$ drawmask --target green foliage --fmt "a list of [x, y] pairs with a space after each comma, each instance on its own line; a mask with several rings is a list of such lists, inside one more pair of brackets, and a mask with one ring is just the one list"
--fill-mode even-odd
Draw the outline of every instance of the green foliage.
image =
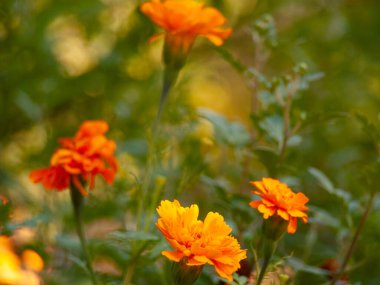
[[[85, 205], [84, 218], [89, 250], [97, 277], [102, 284], [120, 284], [130, 277], [131, 284], [169, 284], [170, 265], [160, 253], [171, 247], [155, 228], [156, 216], [155, 209], [160, 199], [179, 199], [183, 205], [199, 204], [201, 218], [209, 211], [219, 212], [224, 216], [243, 248], [259, 248], [262, 243], [260, 215], [247, 204], [253, 199], [249, 182], [266, 177], [278, 178], [309, 197], [309, 224], [298, 226], [297, 234], [286, 236], [280, 243], [276, 258], [286, 256], [280, 267], [288, 268], [281, 284], [326, 284], [330, 272], [320, 267], [330, 257], [342, 262], [371, 194], [379, 191], [380, 158], [379, 103], [380, 86], [378, 65], [380, 40], [380, 1], [274, 1], [212, 1], [230, 20], [235, 32], [223, 47], [212, 48], [203, 38], [197, 41], [164, 109], [159, 131], [154, 136], [151, 131], [158, 107], [163, 73], [160, 42], [149, 44], [147, 39], [155, 33], [153, 26], [139, 11], [140, 1], [25, 1], [3, 0], [0, 4], [0, 191], [11, 202], [0, 206], [0, 234], [13, 235], [20, 243], [16, 246], [34, 248], [46, 261], [45, 271], [42, 275], [45, 284], [88, 284], [88, 274], [82, 250], [76, 237], [68, 191], [46, 192], [26, 179], [30, 171], [47, 165], [59, 138], [72, 136], [81, 122], [90, 119], [104, 119], [111, 125], [108, 136], [117, 142], [118, 174], [114, 185], [108, 186], [100, 178]], [[377, 197], [347, 268], [350, 284], [379, 285], [380, 273], [374, 265], [378, 263], [380, 228], [378, 224], [380, 204]], [[249, 249], [247, 263], [234, 277], [233, 285], [246, 285], [255, 271], [255, 258]], [[195, 285], [221, 284], [214, 271], [206, 266]]]

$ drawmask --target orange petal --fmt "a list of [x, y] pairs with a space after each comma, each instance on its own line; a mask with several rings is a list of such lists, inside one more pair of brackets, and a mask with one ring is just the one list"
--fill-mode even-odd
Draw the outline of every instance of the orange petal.
[[289, 220], [289, 215], [286, 211], [279, 209], [277, 210], [277, 214], [285, 220]]
[[74, 176], [72, 176], [72, 181], [76, 189], [77, 190], [85, 197], [87, 197], [88, 196], [88, 192], [85, 190], [83, 186], [79, 180], [78, 176], [76, 175]]
[[[233, 279], [232, 277], [233, 269], [230, 265], [228, 265], [220, 263], [214, 263], [215, 267], [216, 270], [219, 275], [224, 278], [230, 281], [234, 280]], [[237, 268], [240, 268], [240, 264], [239, 267]]]
[[290, 210], [288, 211], [291, 216], [296, 217], [307, 217], [307, 214], [301, 211], [297, 210]]
[[190, 257], [187, 263], [187, 265], [193, 266], [197, 266], [202, 265], [207, 263], [212, 264], [211, 260], [209, 259], [205, 256], [192, 256], [194, 257]]
[[163, 251], [160, 253], [169, 259], [173, 261], [178, 262], [184, 257], [183, 253], [179, 252], [167, 251]]
[[22, 254], [22, 261], [25, 267], [30, 270], [37, 272], [43, 271], [42, 270], [44, 266], [44, 263], [42, 259], [35, 251], [31, 250], [24, 250]]
[[303, 193], [300, 192], [296, 194], [294, 199], [294, 203], [298, 204], [303, 205], [309, 201], [309, 197], [308, 199]]
[[292, 217], [291, 217], [289, 221], [289, 223], [287, 229], [288, 233], [293, 234], [296, 232], [297, 226], [297, 219]]
[[267, 219], [275, 213], [275, 209], [273, 208], [266, 207], [266, 206], [262, 204], [257, 208], [259, 212], [263, 214], [264, 219]]
[[258, 208], [260, 204], [261, 206], [262, 202], [261, 200], [257, 201], [252, 201], [248, 204], [253, 208]]

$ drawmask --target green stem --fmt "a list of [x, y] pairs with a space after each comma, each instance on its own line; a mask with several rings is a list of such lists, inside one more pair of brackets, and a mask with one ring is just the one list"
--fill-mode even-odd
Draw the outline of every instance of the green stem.
[[142, 183], [140, 192], [142, 197], [138, 201], [137, 225], [137, 229], [140, 230], [143, 224], [143, 213], [146, 195], [152, 178], [153, 172], [154, 167], [156, 163], [157, 145], [157, 136], [159, 131], [159, 127], [162, 114], [167, 98], [178, 77], [180, 70], [169, 66], [167, 66], [164, 72], [163, 85], [161, 94], [160, 99], [159, 107], [157, 115], [152, 127], [152, 132], [149, 136], [149, 147], [148, 152], [147, 165], [145, 174], [144, 179]]
[[136, 227], [137, 231], [141, 230], [143, 226], [143, 219], [144, 221], [143, 215], [145, 203], [145, 201], [152, 177], [153, 173], [155, 150], [154, 142], [150, 139], [148, 139], [148, 146], [149, 144], [147, 162], [145, 174], [140, 188], [139, 195], [142, 195], [137, 199], [138, 201], [137, 215], [136, 219], [137, 223]]
[[163, 177], [157, 176], [159, 177], [156, 177], [155, 187], [153, 193], [150, 205], [147, 216], [145, 220], [144, 230], [146, 233], [149, 229], [153, 216], [154, 213], [163, 188], [165, 184], [165, 180]]
[[288, 94], [286, 100], [285, 105], [283, 109], [283, 117], [284, 121], [283, 126], [283, 140], [281, 144], [279, 158], [279, 166], [281, 166], [285, 158], [287, 148], [288, 144], [288, 141], [291, 135], [290, 132], [290, 113], [292, 101], [292, 94]]
[[265, 239], [264, 241], [263, 252], [264, 250], [263, 256], [264, 254], [264, 259], [263, 264], [262, 264], [260, 273], [258, 277], [256, 285], [260, 285], [262, 282], [269, 264], [270, 264], [271, 259], [277, 247], [277, 241], [269, 240], [270, 239]]
[[374, 191], [373, 191], [368, 202], [365, 210], [362, 217], [361, 217], [360, 221], [353, 238], [351, 242], [340, 269], [337, 274], [336, 273], [330, 284], [331, 285], [335, 285], [336, 283], [344, 272], [352, 254], [355, 246], [360, 235], [363, 229], [369, 213], [372, 207], [376, 192]]
[[76, 225], [76, 230], [80, 241], [84, 256], [88, 272], [89, 272], [91, 280], [93, 284], [94, 285], [98, 285], [91, 263], [91, 261], [87, 248], [87, 244], [83, 228], [82, 211], [84, 199], [83, 195], [74, 187], [76, 186], [71, 185], [70, 190], [70, 194], [74, 212], [75, 223]]
[[175, 69], [170, 67], [166, 67], [164, 71], [163, 85], [161, 94], [160, 98], [159, 107], [156, 118], [153, 125], [153, 133], [154, 137], [155, 137], [158, 130], [163, 110], [169, 94], [172, 88], [176, 82], [179, 74], [180, 69]]
[[128, 268], [127, 273], [126, 271], [125, 277], [123, 281], [123, 285], [130, 285], [131, 283], [132, 277], [134, 272], [136, 268], [136, 263], [132, 263]]
[[139, 245], [138, 249], [134, 255], [130, 262], [130, 265], [126, 271], [125, 276], [123, 280], [123, 285], [131, 285], [132, 278], [134, 273], [136, 269], [136, 265], [139, 258], [141, 254], [145, 249], [148, 244], [148, 242], [144, 242], [140, 245]]

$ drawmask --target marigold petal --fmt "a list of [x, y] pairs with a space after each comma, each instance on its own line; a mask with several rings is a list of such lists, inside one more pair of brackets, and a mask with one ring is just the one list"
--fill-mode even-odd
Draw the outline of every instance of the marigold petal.
[[219, 235], [226, 235], [230, 234], [232, 230], [224, 221], [224, 219], [220, 214], [212, 212], [209, 212], [206, 217], [204, 221], [203, 227], [203, 231], [206, 233], [213, 233]]
[[[229, 265], [224, 264], [220, 263], [214, 263], [216, 271], [221, 277], [226, 279], [230, 281], [233, 281], [232, 274], [235, 270]], [[240, 267], [241, 266], [237, 267], [240, 268]]]
[[272, 202], [264, 198], [261, 200], [264, 205], [268, 207], [272, 207], [276, 206], [275, 203]]
[[70, 177], [68, 173], [61, 167], [57, 167], [53, 166], [52, 167], [41, 169], [35, 170], [30, 173], [29, 178], [32, 182], [36, 183], [40, 183], [40, 181], [47, 190], [56, 189], [60, 191], [69, 187], [69, 183]]
[[108, 124], [104, 121], [100, 120], [89, 120], [91, 121], [86, 121], [82, 123], [77, 133], [76, 134], [76, 138], [91, 137], [93, 137], [97, 135], [101, 135], [107, 132], [109, 128]]
[[297, 226], [297, 219], [292, 217], [291, 217], [289, 221], [289, 223], [287, 229], [288, 233], [293, 234], [296, 232]]
[[178, 262], [184, 257], [183, 253], [179, 252], [167, 251], [162, 251], [162, 253], [160, 253], [169, 259], [173, 261]]
[[88, 193], [84, 188], [78, 177], [79, 176], [74, 175], [73, 177], [72, 175], [72, 181], [76, 189], [77, 190], [85, 197], [89, 196], [88, 195]]
[[296, 217], [307, 217], [307, 214], [299, 210], [289, 210], [288, 212], [291, 216]]
[[294, 199], [294, 203], [299, 205], [303, 205], [309, 201], [309, 197], [308, 199], [303, 193], [299, 192], [297, 193], [296, 194]]
[[224, 39], [228, 38], [231, 34], [232, 33], [232, 29], [230, 28], [231, 29], [221, 30], [214, 30], [213, 34], [211, 34], [205, 35], [206, 38], [211, 41], [214, 45], [219, 46], [220, 46], [224, 43]]
[[29, 178], [33, 183], [37, 183], [41, 181], [47, 172], [47, 168], [43, 169], [34, 170], [29, 174]]
[[264, 219], [267, 219], [275, 213], [275, 208], [269, 208], [263, 204], [262, 204], [257, 208], [259, 212], [263, 214]]
[[187, 265], [193, 266], [197, 266], [202, 265], [207, 263], [212, 264], [212, 261], [210, 259], [205, 256], [193, 256], [188, 259]]
[[[267, 191], [264, 186], [264, 185], [261, 181], [257, 181], [253, 182], [251, 180], [250, 184], [251, 184], [255, 187], [260, 191], [265, 194], [266, 192], [267, 194]], [[253, 192], [254, 193], [256, 194], [257, 193]]]
[[284, 211], [280, 209], [278, 209], [277, 212], [277, 214], [285, 220], [289, 220], [289, 216], [288, 212]]
[[252, 201], [248, 204], [253, 208], [255, 208], [259, 207], [260, 204], [261, 206], [262, 202], [261, 200], [258, 201]]

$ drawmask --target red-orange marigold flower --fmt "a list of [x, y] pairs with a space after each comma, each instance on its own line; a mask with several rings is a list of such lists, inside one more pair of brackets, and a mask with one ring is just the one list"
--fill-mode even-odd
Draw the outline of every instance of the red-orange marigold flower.
[[185, 258], [187, 266], [200, 266], [207, 263], [213, 265], [220, 276], [231, 281], [233, 273], [240, 268], [240, 261], [246, 258], [246, 250], [241, 250], [238, 241], [230, 235], [232, 229], [225, 223], [224, 219], [220, 214], [212, 212], [208, 213], [204, 221], [198, 220], [199, 209], [197, 205], [192, 205], [189, 207], [181, 207], [180, 203], [176, 200], [172, 202], [166, 200], [161, 202], [157, 210], [160, 217], [157, 222], [156, 225], [168, 241], [175, 251], [163, 251], [162, 254], [171, 260], [178, 262]]
[[287, 229], [288, 233], [295, 233], [297, 226], [297, 218], [300, 218], [306, 224], [308, 217], [305, 211], [309, 208], [304, 205], [310, 200], [302, 193], [295, 193], [285, 184], [275, 179], [269, 178], [264, 178], [260, 181], [250, 182], [259, 191], [253, 191], [251, 192], [261, 197], [261, 200], [251, 202], [250, 206], [257, 209], [260, 213], [262, 213], [265, 220], [274, 215], [277, 215], [283, 219], [289, 221]]
[[61, 147], [56, 150], [51, 159], [50, 163], [50, 167], [33, 171], [30, 173], [30, 178], [33, 182], [37, 183], [41, 182], [46, 189], [55, 189], [59, 191], [66, 189], [70, 186], [70, 181], [85, 197], [88, 192], [84, 189], [83, 182], [89, 182], [89, 188], [93, 190], [95, 176], [99, 174], [110, 184], [113, 182], [115, 174], [117, 170], [117, 165], [114, 153], [116, 146], [115, 142], [106, 138], [104, 135], [108, 130], [108, 124], [103, 121], [86, 121], [81, 126], [74, 138], [64, 138], [60, 139], [59, 143]]
[[[205, 37], [213, 43], [218, 46], [222, 45], [225, 39], [229, 37], [232, 31], [232, 28], [222, 28], [227, 21], [223, 15], [216, 9], [212, 7], [207, 7], [202, 3], [197, 2], [193, 0], [168, 0], [164, 1], [158, 0], [152, 0], [141, 5], [141, 11], [146, 15], [157, 25], [165, 30], [166, 40], [173, 50], [182, 54], [186, 54], [189, 50], [197, 36], [201, 36]], [[151, 41], [157, 39], [161, 34], [152, 37]]]

